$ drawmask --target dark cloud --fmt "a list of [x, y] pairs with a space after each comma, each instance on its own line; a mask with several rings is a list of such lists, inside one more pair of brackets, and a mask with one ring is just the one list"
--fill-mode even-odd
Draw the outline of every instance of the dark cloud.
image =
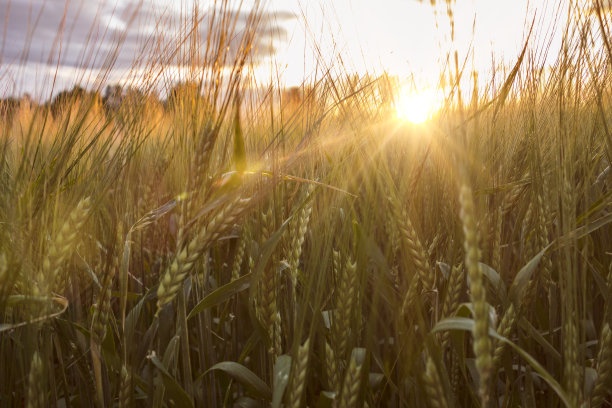
[[[162, 6], [153, 0], [142, 1], [138, 7], [138, 0], [82, 0], [78, 1], [54, 0], [10, 0], [0, 2], [0, 21], [9, 23], [4, 27], [0, 26], [0, 83], [2, 79], [4, 67], [47, 65], [53, 68], [109, 69], [111, 61], [113, 70], [126, 70], [133, 67], [138, 59], [145, 62], [157, 53], [167, 58], [177, 46], [178, 40], [185, 37], [185, 16], [176, 10]], [[275, 53], [275, 44], [287, 36], [282, 24], [295, 16], [285, 12], [263, 12], [260, 16], [257, 34], [253, 44], [253, 55], [255, 59], [260, 59]], [[247, 10], [231, 13], [236, 20], [235, 32], [229, 42], [230, 56], [240, 52], [241, 39], [245, 32], [250, 16]], [[201, 10], [200, 41], [205, 45], [209, 32], [217, 28], [210, 25], [221, 23], [211, 21], [212, 10]], [[231, 57], [225, 63], [231, 63]]]

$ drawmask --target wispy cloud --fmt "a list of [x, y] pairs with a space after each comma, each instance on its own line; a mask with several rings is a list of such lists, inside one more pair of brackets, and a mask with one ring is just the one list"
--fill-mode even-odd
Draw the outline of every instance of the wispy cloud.
[[[4, 5], [0, 5], [0, 22], [6, 22], [0, 30], [0, 95], [17, 91], [32, 91], [32, 67], [43, 68], [41, 76], [57, 70], [60, 77], [65, 78], [78, 70], [111, 75], [137, 67], [156, 57], [169, 57], [185, 35], [190, 17], [178, 9], [162, 6], [154, 1], [118, 0], [79, 1], [55, 0], [11, 0]], [[259, 28], [253, 46], [252, 56], [257, 61], [274, 54], [277, 45], [286, 35], [283, 23], [295, 17], [290, 13], [282, 12], [263, 12], [259, 21]], [[240, 40], [248, 26], [249, 10], [234, 11], [232, 17], [236, 22], [234, 31], [226, 46], [230, 47], [230, 55], [239, 52]], [[200, 11], [199, 41], [205, 45], [212, 28], [210, 24], [221, 24], [212, 19], [214, 9], [208, 8]], [[232, 58], [224, 62], [231, 65]]]

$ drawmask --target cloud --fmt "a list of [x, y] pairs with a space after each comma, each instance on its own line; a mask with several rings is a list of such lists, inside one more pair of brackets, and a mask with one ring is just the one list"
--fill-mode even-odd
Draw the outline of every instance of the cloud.
[[[22, 75], [31, 75], [31, 67], [46, 66], [73, 73], [73, 69], [126, 71], [159, 57], [163, 60], [175, 51], [179, 42], [185, 38], [185, 16], [180, 10], [171, 8], [156, 0], [72, 0], [11, 0], [0, 6], [0, 21], [9, 23], [0, 30], [0, 92], [9, 86], [9, 76], [19, 74], [15, 67], [22, 67]], [[260, 17], [257, 34], [254, 41], [252, 57], [257, 61], [274, 54], [276, 45], [287, 36], [283, 24], [296, 17], [288, 12], [263, 11]], [[250, 18], [248, 10], [230, 11], [231, 18], [236, 20], [235, 30], [228, 44], [230, 57], [240, 52], [241, 39], [245, 32]], [[212, 20], [213, 9], [202, 10], [199, 31], [201, 44], [206, 44], [210, 32], [216, 29], [214, 25], [220, 22]], [[225, 64], [231, 64], [233, 58], [229, 58]], [[184, 41], [182, 47], [189, 47]], [[20, 81], [12, 78], [13, 83]]]

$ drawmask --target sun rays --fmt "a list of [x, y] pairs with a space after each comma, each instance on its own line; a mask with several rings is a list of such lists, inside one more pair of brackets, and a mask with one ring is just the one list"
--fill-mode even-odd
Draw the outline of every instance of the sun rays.
[[426, 89], [421, 91], [407, 90], [402, 89], [395, 103], [395, 109], [397, 118], [415, 124], [420, 124], [425, 122], [431, 118], [439, 108], [441, 104], [440, 99], [434, 90]]

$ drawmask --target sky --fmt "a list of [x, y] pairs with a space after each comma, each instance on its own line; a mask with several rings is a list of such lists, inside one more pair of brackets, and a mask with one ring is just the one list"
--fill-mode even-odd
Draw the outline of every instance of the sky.
[[[533, 0], [457, 0], [452, 3], [454, 34], [452, 38], [445, 2], [432, 6], [429, 1], [405, 0], [270, 0], [262, 2], [262, 20], [255, 45], [254, 75], [262, 85], [272, 77], [286, 86], [294, 86], [319, 77], [321, 71], [340, 64], [348, 72], [380, 74], [386, 72], [404, 79], [412, 78], [419, 88], [435, 87], [448, 50], [457, 50], [460, 60], [467, 59], [470, 70], [486, 73], [493, 62], [511, 64], [520, 53], [529, 24], [535, 16], [539, 35], [532, 41], [544, 44], [546, 30], [554, 20], [564, 1]], [[181, 10], [192, 9], [192, 0], [0, 0], [0, 97], [28, 93], [38, 100], [48, 99], [49, 95], [77, 84], [90, 88], [124, 80], [139, 55], [154, 55], [155, 45], [172, 43], [177, 36], [176, 29], [181, 26]], [[250, 9], [257, 0], [245, 0], [232, 6], [242, 3], [237, 25], [239, 31], [244, 26]], [[199, 1], [200, 8], [204, 14], [215, 7], [212, 1]], [[108, 58], [118, 43], [122, 44], [111, 65]], [[559, 44], [559, 38], [553, 38], [553, 48]]]

